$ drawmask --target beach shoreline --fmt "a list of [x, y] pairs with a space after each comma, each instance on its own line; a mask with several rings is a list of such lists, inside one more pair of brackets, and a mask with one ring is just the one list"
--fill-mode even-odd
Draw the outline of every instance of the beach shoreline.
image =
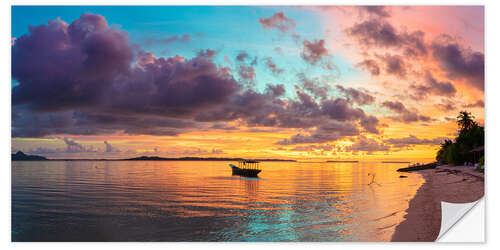
[[391, 240], [397, 242], [431, 242], [436, 240], [439, 234], [441, 225], [441, 201], [456, 203], [467, 203], [479, 200], [484, 196], [484, 174], [474, 171], [474, 167], [444, 165], [431, 169], [416, 171], [410, 174], [420, 174], [425, 180], [425, 181], [411, 200], [403, 220], [396, 228]]

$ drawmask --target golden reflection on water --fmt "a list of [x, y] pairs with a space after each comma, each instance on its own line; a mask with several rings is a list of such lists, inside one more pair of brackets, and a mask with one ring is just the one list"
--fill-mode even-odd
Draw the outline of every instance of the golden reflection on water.
[[[142, 162], [126, 161], [98, 162], [12, 162], [13, 240], [61, 240], [53, 234], [79, 240], [216, 241], [389, 241], [395, 227], [403, 218], [409, 201], [424, 180], [417, 174], [405, 174], [409, 178], [401, 178], [395, 170], [406, 164], [358, 163], [322, 163], [262, 162], [260, 178], [248, 178], [233, 176], [227, 162], [147, 161]], [[67, 228], [86, 232], [78, 235], [71, 235]]]

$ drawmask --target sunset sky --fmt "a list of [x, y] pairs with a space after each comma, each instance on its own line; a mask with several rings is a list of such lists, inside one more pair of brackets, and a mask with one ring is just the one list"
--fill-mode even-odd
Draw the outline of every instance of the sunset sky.
[[453, 138], [457, 130], [456, 117], [460, 110], [471, 111], [480, 124], [484, 124], [484, 7], [399, 6], [279, 7], [181, 7], [154, 6], [140, 7], [92, 6], [70, 7], [12, 7], [12, 150], [54, 158], [118, 158], [152, 155], [167, 157], [195, 156], [299, 159], [415, 160], [432, 161], [439, 144], [446, 138]]

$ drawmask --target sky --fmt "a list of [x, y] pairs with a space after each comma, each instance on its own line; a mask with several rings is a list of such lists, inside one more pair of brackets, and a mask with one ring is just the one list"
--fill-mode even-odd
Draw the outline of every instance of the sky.
[[443, 140], [456, 136], [456, 117], [459, 111], [470, 110], [480, 124], [484, 124], [484, 8], [480, 6], [265, 6], [12, 6], [12, 150], [54, 158], [118, 158], [152, 155], [167, 157], [231, 157], [292, 159], [391, 160], [431, 161]]

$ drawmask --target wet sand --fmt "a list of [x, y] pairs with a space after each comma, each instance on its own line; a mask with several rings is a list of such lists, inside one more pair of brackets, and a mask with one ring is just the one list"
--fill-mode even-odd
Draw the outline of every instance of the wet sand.
[[473, 167], [456, 166], [458, 167], [444, 165], [433, 169], [417, 171], [409, 174], [420, 174], [425, 178], [425, 183], [420, 187], [415, 196], [409, 203], [409, 207], [406, 211], [405, 220], [400, 223], [396, 228], [391, 241], [407, 242], [422, 241], [435, 241], [439, 235], [441, 223], [441, 201], [456, 203], [467, 203], [475, 201], [481, 198], [484, 194], [484, 174], [473, 171]]

